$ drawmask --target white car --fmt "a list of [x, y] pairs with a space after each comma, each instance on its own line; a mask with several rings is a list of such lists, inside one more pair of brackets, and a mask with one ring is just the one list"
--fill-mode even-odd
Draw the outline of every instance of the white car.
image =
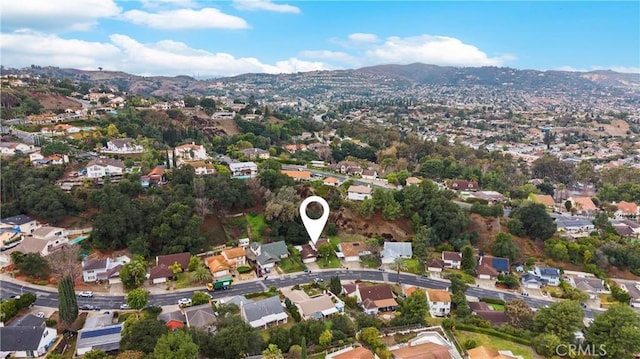
[[35, 315], [39, 318], [45, 318], [45, 313], [43, 312], [39, 312]]
[[192, 302], [191, 299], [187, 298], [186, 298], [179, 299], [178, 304], [179, 305], [183, 305], [187, 306], [191, 305]]
[[129, 305], [127, 304], [123, 304], [118, 307], [122, 310], [125, 310], [130, 309]]
[[94, 295], [92, 291], [83, 291], [79, 293], [78, 296], [83, 297], [93, 297], [93, 295]]

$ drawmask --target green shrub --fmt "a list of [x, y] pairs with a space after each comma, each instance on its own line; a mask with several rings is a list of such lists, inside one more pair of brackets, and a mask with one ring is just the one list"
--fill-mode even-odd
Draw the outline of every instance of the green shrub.
[[236, 269], [238, 273], [240, 273], [242, 274], [250, 272], [253, 269], [249, 266], [241, 266]]
[[48, 327], [55, 327], [57, 325], [57, 321], [53, 319], [48, 319], [45, 321], [45, 325]]
[[463, 344], [464, 349], [467, 350], [472, 349], [478, 346], [477, 342], [473, 339], [467, 339]]
[[483, 297], [485, 298], [480, 298], [480, 302], [484, 302], [489, 304], [504, 305], [507, 303], [505, 301], [500, 299], [489, 298]]

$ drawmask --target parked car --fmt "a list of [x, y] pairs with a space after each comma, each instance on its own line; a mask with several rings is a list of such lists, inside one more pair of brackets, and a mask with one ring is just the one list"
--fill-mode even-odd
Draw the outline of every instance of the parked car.
[[43, 312], [39, 312], [35, 315], [39, 318], [45, 318], [45, 313]]
[[179, 305], [187, 306], [191, 305], [192, 302], [190, 298], [181, 298], [183, 299], [179, 299], [178, 304]]
[[305, 268], [304, 272], [307, 273], [311, 273], [311, 270], [309, 268]]
[[318, 277], [314, 279], [314, 283], [319, 283], [325, 281], [321, 278]]
[[125, 304], [120, 305], [119, 309], [120, 308], [122, 310], [126, 310], [130, 309], [130, 306], [129, 305], [125, 303]]
[[87, 304], [80, 306], [80, 308], [78, 309], [85, 310], [93, 310], [93, 306], [91, 305], [85, 305]]
[[83, 291], [79, 293], [78, 296], [83, 297], [93, 297], [93, 295], [94, 295], [92, 291]]

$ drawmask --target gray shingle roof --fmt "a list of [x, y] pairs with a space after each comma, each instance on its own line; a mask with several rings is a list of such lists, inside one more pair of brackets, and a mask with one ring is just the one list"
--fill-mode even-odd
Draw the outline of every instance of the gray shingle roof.
[[410, 242], [384, 242], [384, 248], [382, 252], [381, 251], [382, 256], [386, 258], [390, 257], [395, 258], [401, 256], [409, 259], [412, 255], [412, 248]]
[[288, 250], [284, 241], [275, 242], [264, 244], [260, 246], [260, 255], [256, 256], [256, 261], [261, 265], [269, 263], [274, 263], [279, 261], [280, 257], [284, 256], [289, 254]]
[[184, 323], [186, 322], [186, 318], [184, 314], [180, 311], [172, 311], [174, 312], [161, 313], [158, 317], [158, 319], [166, 323], [172, 320], [176, 320]]
[[14, 327], [20, 326], [25, 327], [37, 327], [44, 326], [45, 320], [44, 318], [40, 318], [34, 315], [29, 314], [22, 317], [16, 319], [12, 321], [9, 325], [9, 326]]
[[4, 224], [19, 226], [33, 221], [35, 219], [33, 219], [26, 215], [16, 215], [18, 216], [9, 217], [2, 219], [0, 222]]
[[10, 327], [0, 327], [0, 352], [7, 352], [37, 350], [45, 329], [44, 327], [8, 326]]
[[278, 296], [274, 296], [266, 299], [246, 304], [243, 304], [244, 316], [246, 321], [251, 322], [257, 321], [266, 316], [274, 314], [283, 313], [284, 311], [282, 305]]
[[205, 328], [209, 326], [213, 325], [217, 322], [217, 318], [210, 303], [200, 305], [191, 307], [184, 308], [187, 323], [189, 327], [200, 328]]

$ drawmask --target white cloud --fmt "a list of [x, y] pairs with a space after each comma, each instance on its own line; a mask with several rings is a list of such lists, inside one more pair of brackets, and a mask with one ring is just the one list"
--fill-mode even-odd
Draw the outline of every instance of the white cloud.
[[608, 67], [602, 66], [592, 66], [592, 70], [610, 70], [621, 73], [640, 73], [640, 67], [636, 67], [622, 66], [613, 65]]
[[183, 9], [164, 11], [153, 13], [140, 10], [131, 10], [126, 12], [121, 16], [125, 20], [140, 25], [144, 25], [158, 29], [176, 30], [189, 29], [209, 29], [213, 28], [234, 29], [245, 29], [250, 27], [245, 20], [239, 17], [223, 13], [219, 10], [214, 8], [204, 8], [199, 10], [187, 9]]
[[590, 70], [577, 68], [570, 66], [562, 66], [554, 69], [554, 70], [558, 71], [577, 72], [585, 72]]
[[356, 64], [360, 63], [359, 59], [358, 59], [351, 55], [344, 52], [333, 51], [325, 50], [308, 50], [306, 51], [302, 51], [300, 54], [301, 57], [308, 58], [319, 59], [331, 61], [335, 61], [350, 64]]
[[177, 6], [183, 8], [188, 8], [197, 7], [197, 2], [190, 0], [142, 0], [141, 2], [143, 7], [152, 9], [164, 6]]
[[363, 53], [369, 63], [382, 63], [405, 64], [419, 62], [428, 64], [458, 66], [502, 66], [507, 62], [515, 59], [514, 55], [505, 55], [494, 57], [490, 57], [484, 52], [472, 45], [466, 44], [458, 39], [450, 37], [426, 35], [411, 37], [388, 37], [382, 44], [371, 47]]
[[0, 2], [1, 25], [3, 30], [29, 29], [38, 31], [57, 30], [88, 30], [97, 24], [98, 19], [117, 16], [122, 10], [111, 0], [66, 0], [62, 2], [47, 0], [28, 0], [26, 1], [4, 1]]
[[234, 0], [234, 5], [238, 10], [256, 11], [260, 10], [277, 12], [288, 13], [293, 13], [297, 14], [301, 12], [299, 8], [295, 6], [286, 4], [278, 4], [274, 3], [270, 0]]
[[366, 33], [353, 33], [348, 36], [348, 39], [353, 42], [358, 43], [374, 43], [379, 41], [378, 37], [374, 34]]
[[126, 35], [114, 34], [109, 37], [110, 42], [104, 43], [61, 38], [57, 36], [34, 33], [2, 33], [3, 40], [0, 44], [0, 50], [3, 55], [3, 64], [12, 67], [22, 67], [34, 64], [77, 68], [87, 70], [94, 70], [100, 67], [110, 70], [118, 70], [145, 76], [162, 75], [192, 75], [197, 73], [203, 76], [231, 76], [249, 72], [266, 73], [284, 73], [333, 69], [328, 64], [321, 62], [313, 62], [292, 58], [279, 61], [272, 65], [264, 63], [253, 57], [237, 58], [227, 53], [216, 53], [192, 48], [181, 42], [166, 40], [148, 44], [142, 43]]

